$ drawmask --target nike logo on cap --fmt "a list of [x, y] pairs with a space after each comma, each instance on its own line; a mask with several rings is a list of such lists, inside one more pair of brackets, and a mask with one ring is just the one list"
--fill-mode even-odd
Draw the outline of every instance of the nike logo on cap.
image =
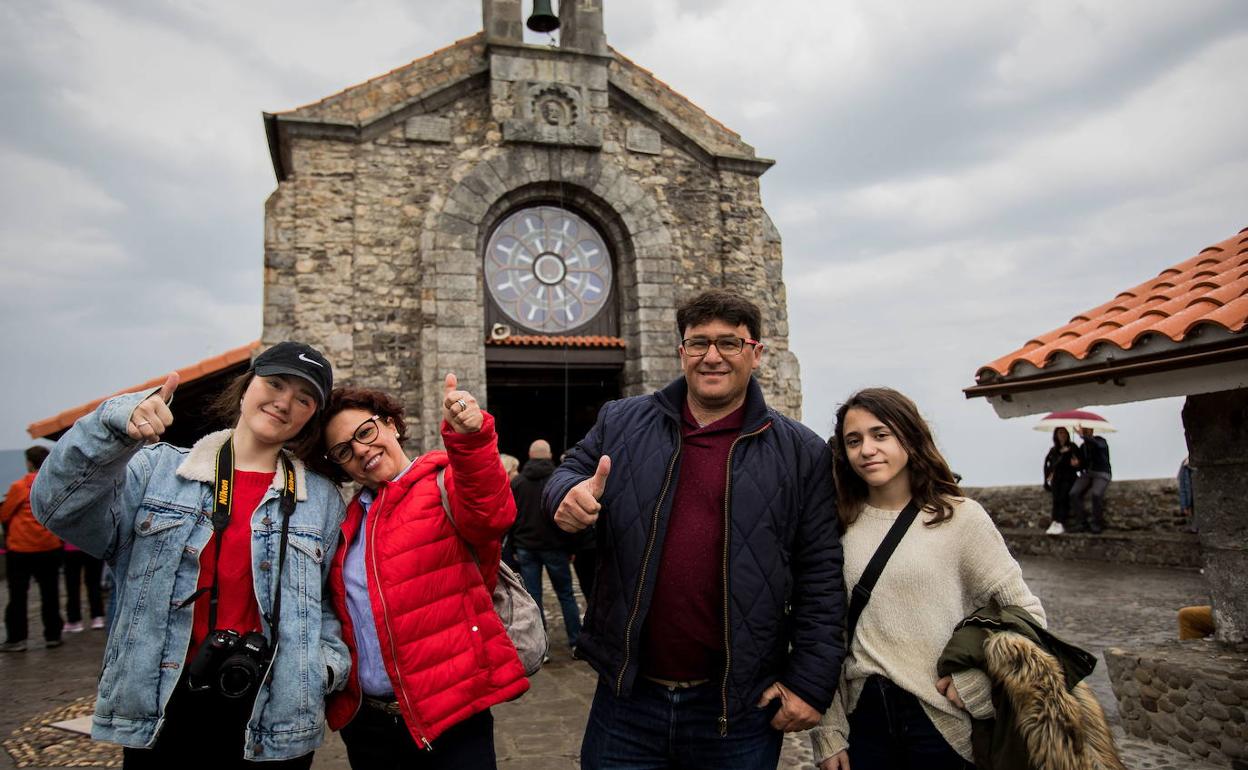
[[322, 364], [312, 359], [306, 357], [303, 353], [298, 354], [298, 359], [308, 363], [310, 363], [322, 368], [324, 368]]

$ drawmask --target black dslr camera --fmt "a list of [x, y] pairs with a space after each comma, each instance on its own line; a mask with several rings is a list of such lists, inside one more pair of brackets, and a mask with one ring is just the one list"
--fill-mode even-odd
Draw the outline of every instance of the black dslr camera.
[[188, 687], [194, 691], [215, 690], [227, 698], [240, 698], [253, 694], [257, 689], [271, 656], [270, 646], [264, 635], [253, 631], [241, 636], [236, 630], [213, 630], [201, 645], [188, 669]]

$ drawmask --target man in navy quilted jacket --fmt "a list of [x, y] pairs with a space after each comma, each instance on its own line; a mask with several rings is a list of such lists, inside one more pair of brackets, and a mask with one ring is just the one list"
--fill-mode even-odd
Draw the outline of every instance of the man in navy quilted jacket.
[[783, 733], [812, 728], [831, 701], [842, 663], [845, 603], [830, 454], [825, 441], [799, 423], [768, 408], [753, 374], [763, 361], [760, 309], [735, 293], [715, 289], [693, 298], [677, 310], [678, 350], [683, 376], [656, 393], [607, 403], [594, 426], [551, 477], [543, 493], [544, 506], [561, 528], [574, 533], [596, 523], [599, 566], [577, 648], [600, 676], [581, 751], [581, 768], [670, 767], [775, 768]]

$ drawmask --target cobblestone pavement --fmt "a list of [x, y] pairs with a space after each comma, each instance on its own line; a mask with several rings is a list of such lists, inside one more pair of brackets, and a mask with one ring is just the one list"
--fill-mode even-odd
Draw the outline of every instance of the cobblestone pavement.
[[[1098, 655], [1106, 647], [1165, 640], [1174, 636], [1177, 607], [1206, 601], [1206, 590], [1199, 574], [1169, 569], [1025, 557], [1021, 560], [1026, 580], [1045, 605], [1053, 630]], [[8, 752], [0, 752], [0, 770], [17, 767], [90, 766], [119, 766], [119, 751], [45, 726], [47, 722], [82, 713], [93, 692], [105, 636], [100, 631], [66, 635], [64, 647], [46, 651], [38, 640], [37, 602], [32, 608], [31, 632], [37, 636], [29, 652], [0, 654], [0, 740]], [[531, 691], [519, 701], [495, 708], [499, 767], [510, 769], [559, 770], [576, 768], [580, 738], [596, 680], [586, 664], [573, 660], [567, 651], [557, 604], [552, 594], [546, 601], [552, 636], [552, 662], [534, 677]], [[1124, 736], [1118, 724], [1117, 710], [1102, 659], [1090, 682], [1113, 724], [1127, 766], [1133, 770], [1208, 770], [1219, 766], [1200, 762], [1165, 747]], [[803, 735], [787, 736], [780, 767], [813, 768], [809, 742]], [[342, 742], [333, 734], [317, 753], [314, 770], [338, 770], [348, 767]]]

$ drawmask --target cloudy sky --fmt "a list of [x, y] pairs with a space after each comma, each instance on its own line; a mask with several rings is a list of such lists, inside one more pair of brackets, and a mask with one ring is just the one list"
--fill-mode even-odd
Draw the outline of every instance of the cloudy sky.
[[[962, 398], [978, 367], [1248, 224], [1248, 7], [1237, 1], [810, 0], [760, 4], [752, 0], [607, 0], [608, 41], [734, 129], [777, 165], [763, 177], [764, 201], [784, 237], [793, 345], [802, 363], [806, 423], [826, 436], [838, 402], [857, 387], [886, 383], [913, 395], [935, 426], [940, 444], [970, 484], [1035, 483], [1048, 438], [1029, 429], [1032, 418], [1000, 421], [985, 401]], [[275, 186], [260, 115], [304, 104], [393, 68], [480, 29], [480, 5], [472, 0], [144, 1], [6, 0], [0, 7], [0, 357], [4, 362], [0, 449], [26, 446], [25, 425], [68, 407], [255, 339], [261, 333], [262, 202]], [[1112, 445], [1119, 478], [1170, 476], [1184, 454], [1179, 398], [1101, 409], [1122, 428]]]

